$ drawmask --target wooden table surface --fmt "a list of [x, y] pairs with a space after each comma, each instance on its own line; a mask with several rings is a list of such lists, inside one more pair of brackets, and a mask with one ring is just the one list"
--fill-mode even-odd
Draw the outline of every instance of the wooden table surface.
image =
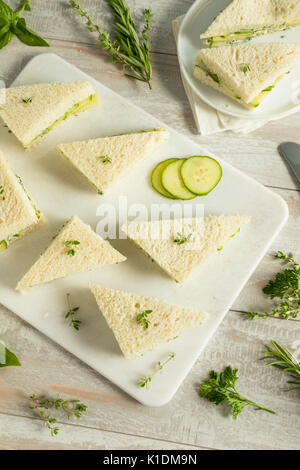
[[[152, 57], [154, 76], [152, 94], [144, 84], [128, 80], [117, 67], [112, 65], [96, 45], [96, 38], [83, 27], [80, 20], [68, 6], [68, 1], [52, 0], [33, 0], [31, 13], [26, 14], [29, 25], [51, 43], [51, 50], [28, 47], [15, 40], [0, 52], [0, 77], [8, 86], [31, 58], [40, 53], [52, 51], [73, 64], [196, 142], [206, 145], [213, 152], [283, 197], [289, 206], [290, 216], [287, 224], [274, 243], [271, 251], [263, 260], [172, 401], [162, 408], [148, 408], [139, 404], [94, 371], [0, 305], [0, 337], [20, 358], [23, 367], [2, 369], [0, 375], [0, 449], [300, 449], [300, 396], [298, 392], [285, 393], [285, 375], [259, 361], [266, 343], [272, 338], [289, 347], [300, 338], [300, 320], [283, 321], [279, 319], [253, 322], [244, 320], [242, 312], [270, 306], [260, 290], [279, 267], [270, 255], [276, 250], [291, 251], [299, 258], [300, 208], [299, 185], [277, 152], [279, 142], [290, 140], [300, 143], [300, 113], [271, 123], [248, 135], [224, 133], [203, 137], [196, 134], [192, 114], [181, 81], [175, 47], [171, 29], [171, 20], [187, 11], [194, 0], [128, 0], [136, 12], [150, 4], [155, 15], [153, 28]], [[229, 364], [238, 367], [240, 372], [239, 389], [252, 399], [278, 412], [277, 416], [246, 409], [235, 423], [225, 408], [218, 408], [197, 395], [198, 386], [212, 368], [220, 369]], [[78, 398], [88, 405], [88, 413], [79, 421], [68, 421], [62, 417], [59, 421], [60, 434], [52, 439], [48, 431], [28, 407], [28, 397], [33, 393]], [[83, 5], [93, 13], [100, 24], [109, 19], [109, 13], [105, 1], [83, 0]], [[18, 1], [10, 1], [11, 6], [16, 6]]]

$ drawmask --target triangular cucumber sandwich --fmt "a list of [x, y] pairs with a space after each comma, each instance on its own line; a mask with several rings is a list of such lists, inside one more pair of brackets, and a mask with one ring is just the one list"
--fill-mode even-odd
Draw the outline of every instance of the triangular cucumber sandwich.
[[300, 4], [299, 0], [233, 0], [215, 19], [206, 31], [200, 37], [211, 47], [216, 47], [231, 44], [240, 41], [247, 41], [258, 36], [283, 30], [300, 25]]
[[88, 179], [89, 182], [99, 194], [102, 194], [116, 182], [121, 178], [126, 175], [141, 161], [152, 155], [169, 137], [169, 133], [164, 129], [150, 129], [131, 133], [96, 139], [59, 145], [57, 149], [63, 157]]
[[106, 265], [116, 264], [127, 259], [111, 246], [109, 242], [104, 240], [92, 230], [90, 226], [82, 222], [77, 216], [74, 216], [67, 221], [53, 238], [50, 244], [20, 281], [17, 286], [16, 290], [21, 291], [27, 290], [35, 286], [40, 285], [71, 274], [93, 270]]
[[182, 282], [186, 280], [192, 272], [195, 269], [212, 254], [218, 251], [222, 251], [225, 246], [240, 230], [242, 226], [250, 221], [250, 217], [242, 216], [227, 216], [223, 215], [205, 217], [139, 222], [130, 222], [123, 225], [122, 229], [133, 242], [140, 248], [170, 276], [177, 282]]
[[30, 232], [44, 223], [45, 219], [27, 192], [20, 177], [16, 175], [9, 165], [2, 153], [0, 151], [0, 252], [5, 251], [11, 243], [17, 240], [22, 236]]
[[99, 105], [99, 98], [92, 86], [88, 81], [38, 84], [24, 86], [14, 87], [6, 89], [0, 104], [0, 116], [8, 127], [14, 134], [26, 149], [39, 142], [41, 138], [45, 136], [55, 127], [71, 116]]
[[225, 46], [217, 48], [200, 50], [196, 57], [194, 69], [194, 74], [197, 79], [230, 97], [236, 100], [248, 109], [253, 109], [257, 108], [283, 78], [297, 66], [300, 62], [300, 44], [274, 43], [267, 43], [265, 44], [230, 46]]
[[95, 297], [97, 303], [109, 326], [112, 330], [122, 352], [126, 359], [133, 359], [170, 341], [185, 331], [195, 327], [199, 324], [203, 323], [209, 315], [199, 310], [178, 306], [172, 305], [157, 299], [131, 293], [106, 288], [99, 285], [90, 285], [90, 288]]

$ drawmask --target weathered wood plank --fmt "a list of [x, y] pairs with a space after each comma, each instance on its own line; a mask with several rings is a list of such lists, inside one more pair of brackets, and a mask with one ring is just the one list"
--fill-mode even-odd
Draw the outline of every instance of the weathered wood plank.
[[[29, 26], [47, 39], [57, 39], [71, 41], [76, 41], [86, 44], [97, 44], [97, 35], [90, 33], [84, 25], [82, 19], [77, 16], [70, 6], [68, 0], [53, 0], [49, 1], [45, 4], [45, 0], [35, 0], [32, 6], [32, 11], [25, 14]], [[137, 24], [142, 24], [142, 11], [150, 6], [154, 14], [151, 32], [152, 37], [151, 50], [156, 52], [163, 53], [175, 54], [176, 50], [171, 25], [171, 21], [181, 15], [185, 14], [194, 0], [155, 0], [129, 0], [128, 3], [134, 16], [137, 20]], [[96, 23], [110, 30], [109, 22], [112, 18], [109, 8], [105, 1], [87, 0], [82, 1], [83, 8], [89, 12], [93, 17]], [[18, 7], [19, 3], [17, 0], [9, 0], [7, 1], [11, 6]]]
[[162, 440], [144, 438], [137, 436], [99, 430], [81, 426], [76, 426], [69, 424], [62, 424], [58, 423], [59, 433], [56, 437], [51, 437], [49, 430], [44, 427], [42, 423], [38, 420], [22, 417], [0, 414], [0, 450], [206, 450], [196, 446], [183, 445]]
[[[249, 135], [235, 135], [231, 133], [219, 134], [206, 137], [195, 135], [195, 129], [192, 114], [182, 85], [176, 57], [154, 54], [153, 59], [154, 71], [153, 92], [148, 91], [144, 84], [134, 82], [130, 79], [124, 78], [122, 72], [115, 66], [111, 64], [103, 54], [98, 52], [98, 48], [89, 46], [68, 44], [58, 41], [52, 41], [53, 47], [49, 51], [54, 52], [114, 90], [185, 135], [202, 145], [265, 185], [295, 189], [300, 187], [276, 150], [279, 143], [288, 139], [300, 142], [300, 113], [281, 120], [270, 123], [263, 128]], [[16, 40], [0, 52], [0, 79], [4, 79], [8, 86], [29, 60], [38, 53], [45, 52], [44, 48], [27, 48]]]
[[[2, 307], [0, 313], [0, 336], [20, 357], [23, 367], [2, 369], [0, 376], [0, 412], [32, 418], [34, 414], [28, 407], [28, 397], [33, 393], [40, 394], [47, 393], [54, 397], [58, 394], [65, 397], [78, 398], [88, 405], [90, 411], [79, 421], [81, 425], [109, 432], [119, 432], [178, 443], [221, 449], [259, 449], [300, 448], [299, 436], [300, 428], [299, 414], [300, 410], [299, 394], [295, 391], [288, 394], [284, 392], [286, 377], [282, 372], [269, 368], [258, 359], [263, 353], [265, 343], [272, 338], [291, 348], [300, 337], [300, 327], [298, 322], [271, 319], [265, 322], [251, 322], [243, 320], [237, 312], [229, 314], [190, 373], [173, 400], [163, 408], [147, 408], [139, 404], [102, 377]], [[237, 389], [257, 402], [278, 412], [277, 416], [246, 409], [236, 422], [229, 417], [226, 409], [218, 408], [198, 396], [197, 391], [199, 384], [213, 367], [218, 370], [229, 364], [239, 368], [241, 377]], [[26, 425], [28, 442], [21, 441], [20, 445], [44, 445], [45, 440], [35, 440], [35, 433], [39, 431], [38, 424], [34, 420]], [[20, 438], [18, 428], [11, 428], [7, 445]], [[0, 415], [0, 436], [7, 432], [6, 424]], [[65, 441], [69, 445], [77, 441], [70, 430]]]
[[273, 244], [269, 253], [264, 258], [232, 307], [234, 309], [244, 311], [251, 311], [256, 310], [260, 311], [264, 309], [271, 310], [273, 302], [268, 300], [261, 290], [268, 282], [281, 268], [281, 263], [274, 259], [273, 255], [279, 250], [288, 253], [293, 253], [296, 260], [300, 261], [300, 246], [299, 242], [300, 224], [300, 201], [299, 192], [295, 191], [288, 191], [280, 189], [272, 189], [278, 194], [287, 202], [289, 209], [290, 216], [287, 223]]

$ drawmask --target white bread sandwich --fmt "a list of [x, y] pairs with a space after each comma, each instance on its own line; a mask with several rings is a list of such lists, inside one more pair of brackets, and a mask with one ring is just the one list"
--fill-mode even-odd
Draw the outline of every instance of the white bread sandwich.
[[258, 36], [283, 30], [300, 25], [300, 4], [299, 0], [233, 0], [215, 19], [206, 31], [200, 36], [209, 47], [214, 47], [232, 44], [241, 41], [247, 41]]
[[36, 228], [44, 222], [44, 218], [27, 192], [20, 177], [15, 174], [8, 164], [2, 153], [0, 151], [0, 252], [6, 250], [11, 243], [19, 239], [20, 237]]
[[202, 49], [198, 54], [195, 61], [194, 74], [197, 79], [230, 97], [236, 100], [248, 109], [254, 109], [259, 106], [275, 87], [281, 79], [300, 63], [300, 44], [274, 43], [268, 43], [266, 44], [231, 46], [226, 46], [210, 49]]
[[55, 127], [71, 116], [99, 105], [99, 98], [92, 86], [88, 81], [78, 81], [72, 82], [41, 84], [8, 88], [4, 94], [4, 98], [0, 104], [0, 116], [6, 124], [26, 149], [39, 142], [41, 138], [45, 136]]
[[131, 293], [119, 291], [103, 287], [99, 285], [90, 285], [90, 289], [94, 295], [98, 305], [109, 326], [112, 330], [123, 354], [126, 359], [133, 359], [148, 351], [153, 350], [157, 348], [164, 343], [172, 340], [183, 332], [195, 327], [203, 322], [207, 319], [208, 315], [201, 311], [189, 308], [171, 305], [157, 299]]
[[90, 226], [84, 223], [77, 217], [74, 216], [67, 221], [53, 238], [50, 244], [35, 263], [19, 282], [16, 289], [19, 291], [23, 291], [35, 286], [76, 273], [92, 270], [107, 265], [118, 263], [127, 259], [111, 246], [109, 242], [104, 240], [92, 230]]
[[238, 233], [243, 225], [249, 222], [250, 217], [242, 216], [223, 216], [211, 216], [202, 218], [190, 218], [144, 222], [130, 222], [123, 225], [122, 229], [133, 242], [140, 248], [170, 276], [177, 282], [184, 282], [195, 268], [196, 268], [212, 254], [223, 249], [228, 242]]
[[91, 185], [96, 189], [99, 194], [102, 194], [117, 181], [125, 175], [137, 164], [141, 161], [147, 158], [159, 148], [169, 137], [169, 133], [163, 129], [152, 129], [143, 131], [109, 137], [100, 138], [92, 140], [58, 145], [58, 150], [62, 156], [87, 178]]

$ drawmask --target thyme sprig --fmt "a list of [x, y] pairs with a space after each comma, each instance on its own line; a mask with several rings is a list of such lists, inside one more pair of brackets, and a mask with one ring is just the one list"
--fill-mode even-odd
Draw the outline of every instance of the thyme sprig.
[[175, 358], [175, 353], [173, 352], [174, 353], [170, 353], [167, 359], [163, 362], [159, 362], [158, 361], [156, 370], [151, 374], [148, 375], [140, 379], [140, 380], [138, 383], [138, 384], [141, 388], [145, 388], [149, 391], [150, 383], [155, 375], [165, 367], [171, 360]]
[[259, 360], [271, 359], [271, 362], [268, 363], [269, 366], [273, 366], [282, 370], [289, 373], [290, 377], [293, 380], [288, 380], [286, 383], [296, 385], [284, 391], [292, 391], [290, 390], [300, 389], [300, 363], [294, 355], [286, 348], [282, 346], [274, 340], [270, 340], [274, 348], [269, 347], [271, 346], [266, 345], [266, 355]]
[[234, 369], [230, 366], [227, 366], [223, 371], [219, 373], [214, 370], [211, 371], [209, 375], [209, 379], [203, 382], [199, 390], [200, 396], [207, 399], [214, 404], [218, 405], [226, 403], [231, 407], [233, 419], [236, 419], [246, 406], [253, 406], [255, 410], [259, 410], [266, 411], [273, 414], [277, 414], [273, 411], [263, 407], [248, 399], [239, 394], [235, 386], [238, 379], [238, 369]]
[[106, 165], [107, 164], [108, 164], [112, 163], [112, 159], [108, 156], [99, 156], [101, 157], [97, 157], [102, 161], [102, 163]]
[[[72, 247], [80, 245], [80, 242], [76, 240], [73, 241], [71, 240], [67, 241], [65, 243], [66, 248], [67, 247]], [[77, 251], [73, 248], [71, 248], [67, 251], [67, 255], [71, 256], [75, 256], [76, 252]]]
[[79, 311], [80, 307], [71, 308], [70, 298], [70, 294], [69, 293], [66, 295], [68, 308], [69, 309], [65, 316], [65, 319], [70, 319], [70, 326], [73, 326], [74, 329], [78, 331], [82, 322], [81, 321], [74, 318], [75, 313]]
[[83, 412], [86, 412], [87, 406], [78, 400], [65, 400], [59, 397], [55, 399], [45, 397], [39, 398], [34, 394], [30, 398], [34, 404], [28, 407], [32, 410], [37, 410], [39, 414], [40, 419], [44, 421], [45, 425], [50, 431], [52, 437], [57, 435], [59, 433], [59, 429], [57, 426], [57, 420], [50, 414], [46, 412], [50, 409], [62, 410], [66, 413], [68, 420], [72, 417], [81, 418]]
[[151, 82], [152, 76], [152, 70], [149, 53], [150, 49], [150, 38], [151, 21], [153, 16], [150, 8], [143, 11], [144, 25], [140, 36], [138, 33], [137, 27], [132, 17], [126, 0], [107, 0], [113, 14], [115, 20], [113, 24], [114, 36], [113, 40], [108, 31], [102, 30], [101, 25], [95, 23], [91, 15], [81, 7], [81, 0], [70, 0], [70, 5], [78, 15], [86, 20], [86, 24], [89, 30], [98, 34], [98, 46], [109, 55], [112, 63], [118, 63], [122, 65], [127, 77], [147, 83], [151, 91], [152, 88]]
[[277, 251], [275, 258], [285, 261], [289, 267], [283, 271], [276, 274], [275, 278], [268, 283], [263, 289], [263, 291], [271, 300], [278, 299], [280, 300], [279, 305], [277, 305], [269, 312], [266, 311], [262, 312], [247, 312], [245, 315], [246, 318], [251, 320], [262, 319], [266, 319], [270, 317], [273, 317], [285, 319], [297, 318], [300, 312], [300, 264], [296, 263], [295, 259], [291, 256], [286, 254], [281, 251]]
[[147, 317], [154, 311], [150, 310], [146, 310], [140, 314], [137, 315], [136, 319], [137, 323], [143, 326], [144, 326], [145, 329], [149, 329], [148, 328], [151, 323], [151, 322]]
[[192, 233], [188, 234], [185, 238], [181, 233], [178, 232], [177, 234], [177, 238], [174, 239], [174, 243], [178, 244], [176, 245], [181, 245], [189, 241], [192, 236]]

